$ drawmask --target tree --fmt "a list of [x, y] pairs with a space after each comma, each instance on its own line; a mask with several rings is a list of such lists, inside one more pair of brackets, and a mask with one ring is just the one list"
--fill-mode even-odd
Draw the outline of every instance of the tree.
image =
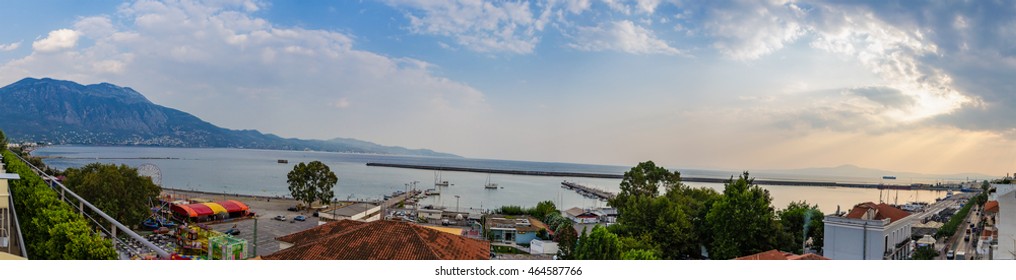
[[748, 172], [744, 172], [736, 181], [732, 178], [725, 186], [723, 194], [719, 199], [715, 201], [706, 217], [706, 222], [710, 225], [713, 236], [713, 241], [709, 252], [712, 259], [730, 259], [740, 256], [757, 253], [777, 248], [778, 237], [781, 233], [779, 224], [775, 217], [775, 212], [771, 204], [772, 198], [768, 192], [753, 183], [754, 178], [750, 178]]
[[74, 192], [120, 222], [127, 225], [138, 225], [152, 214], [151, 208], [161, 192], [161, 188], [153, 183], [151, 178], [139, 175], [137, 169], [124, 165], [92, 163], [78, 169], [69, 167], [66, 171], [67, 177], [65, 183]]
[[[664, 259], [689, 259], [702, 258], [700, 246], [708, 244], [712, 237], [705, 221], [706, 214], [714, 201], [720, 196], [716, 191], [706, 188], [690, 188], [681, 183], [680, 172], [672, 172], [663, 167], [658, 167], [652, 161], [641, 163], [625, 173], [621, 185], [622, 191], [608, 203], [618, 208], [619, 215], [618, 223], [610, 229], [619, 236], [644, 241], [657, 256]], [[661, 188], [665, 191], [662, 196], [658, 194]]]
[[334, 196], [333, 188], [336, 184], [338, 180], [337, 176], [332, 172], [328, 166], [319, 161], [313, 161], [308, 164], [302, 162], [296, 165], [292, 171], [287, 174], [287, 181], [293, 198], [305, 203], [309, 208], [314, 201], [318, 201], [324, 204], [330, 203]]
[[534, 217], [542, 221], [549, 215], [553, 213], [559, 213], [553, 201], [543, 201], [538, 203], [536, 207], [529, 212]]
[[634, 235], [644, 234], [650, 231], [657, 223], [657, 214], [659, 209], [654, 209], [654, 205], [659, 207], [662, 203], [654, 203], [659, 194], [659, 189], [662, 187], [668, 190], [677, 189], [683, 186], [680, 181], [680, 173], [676, 171], [672, 172], [663, 167], [658, 167], [651, 161], [641, 163], [625, 172], [620, 186], [621, 191], [613, 198], [608, 201], [609, 206], [617, 208], [619, 214], [618, 223], [622, 224], [625, 232]]
[[582, 260], [619, 260], [621, 256], [620, 248], [621, 244], [618, 236], [608, 230], [597, 224], [587, 236], [584, 229], [583, 234], [580, 236], [574, 253], [575, 259]]
[[553, 240], [559, 244], [559, 248], [558, 255], [559, 259], [572, 259], [576, 243], [579, 237], [577, 232], [571, 223], [562, 223], [556, 228]]
[[0, 130], [0, 152], [6, 151], [8, 142], [7, 141], [6, 137], [2, 130]]
[[805, 236], [812, 238], [814, 247], [821, 247], [823, 229], [824, 225], [823, 222], [824, 214], [819, 210], [817, 205], [810, 205], [806, 202], [802, 201], [798, 202], [796, 201], [790, 203], [786, 208], [778, 212], [779, 219], [784, 233], [790, 238], [789, 242], [780, 245], [780, 250], [799, 254], [803, 254], [803, 243], [806, 241]]
[[118, 257], [116, 252], [111, 242], [94, 233], [84, 217], [61, 200], [54, 190], [50, 189], [37, 174], [8, 151], [3, 153], [3, 159], [8, 171], [18, 173], [22, 179], [11, 181], [10, 190], [13, 196], [19, 199], [14, 200], [15, 208], [19, 209], [18, 214], [27, 251], [33, 259], [67, 259], [90, 260], [97, 259], [112, 260]]
[[649, 250], [638, 249], [636, 250], [632, 250], [626, 251], [621, 254], [621, 260], [660, 260], [654, 252]]
[[676, 171], [671, 172], [665, 168], [656, 166], [653, 161], [648, 161], [640, 163], [625, 173], [620, 186], [621, 192], [610, 201], [610, 205], [614, 207], [623, 208], [628, 198], [635, 197], [655, 197], [659, 195], [661, 186], [665, 189], [674, 188], [681, 185], [680, 180], [680, 173]]
[[940, 254], [931, 246], [920, 246], [915, 250], [913, 258], [915, 260], [932, 260], [936, 258]]

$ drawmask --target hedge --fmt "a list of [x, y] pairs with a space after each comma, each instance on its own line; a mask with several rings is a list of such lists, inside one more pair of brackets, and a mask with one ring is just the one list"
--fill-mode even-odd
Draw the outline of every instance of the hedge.
[[61, 200], [56, 192], [52, 189], [27, 165], [21, 161], [10, 151], [3, 151], [3, 158], [7, 171], [19, 174], [22, 179], [10, 181], [10, 186], [21, 227], [21, 231], [30, 259], [61, 260], [118, 260], [118, 254], [110, 241], [93, 232], [88, 222], [70, 206]]

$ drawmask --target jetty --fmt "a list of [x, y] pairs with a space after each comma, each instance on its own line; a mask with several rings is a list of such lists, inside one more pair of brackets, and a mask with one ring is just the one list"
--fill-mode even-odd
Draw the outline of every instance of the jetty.
[[580, 194], [587, 197], [592, 198], [596, 198], [605, 201], [612, 198], [616, 195], [610, 192], [586, 186], [574, 182], [562, 181], [562, 187], [571, 190], [575, 190]]

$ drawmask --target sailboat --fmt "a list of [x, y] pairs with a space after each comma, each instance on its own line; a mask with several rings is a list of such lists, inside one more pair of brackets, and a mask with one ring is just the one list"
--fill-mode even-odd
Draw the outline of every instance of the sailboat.
[[446, 180], [441, 181], [441, 176], [439, 172], [437, 171], [435, 171], [435, 186], [440, 187], [447, 187], [449, 186], [449, 182]]
[[498, 184], [496, 183], [491, 183], [490, 180], [490, 174], [488, 174], [488, 176], [486, 184], [484, 186], [485, 189], [495, 189], [495, 191], [498, 187]]

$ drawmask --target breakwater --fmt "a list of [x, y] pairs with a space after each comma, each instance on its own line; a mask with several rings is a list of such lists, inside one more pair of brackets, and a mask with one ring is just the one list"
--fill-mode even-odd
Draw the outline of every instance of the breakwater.
[[[401, 168], [444, 171], [452, 171], [517, 175], [540, 176], [567, 177], [593, 178], [612, 179], [623, 179], [623, 174], [597, 173], [571, 172], [549, 171], [519, 170], [496, 169], [448, 166], [402, 164], [384, 163], [375, 163], [371, 162], [366, 164], [367, 166], [378, 167]], [[915, 189], [936, 189], [934, 188], [922, 187], [906, 185], [889, 185], [833, 182], [811, 181], [781, 180], [755, 179], [754, 183], [760, 185], [806, 186], [837, 187], [842, 187], [904, 190]], [[731, 178], [686, 177], [682, 176], [681, 181], [686, 182], [717, 183], [725, 183], [730, 182]]]

